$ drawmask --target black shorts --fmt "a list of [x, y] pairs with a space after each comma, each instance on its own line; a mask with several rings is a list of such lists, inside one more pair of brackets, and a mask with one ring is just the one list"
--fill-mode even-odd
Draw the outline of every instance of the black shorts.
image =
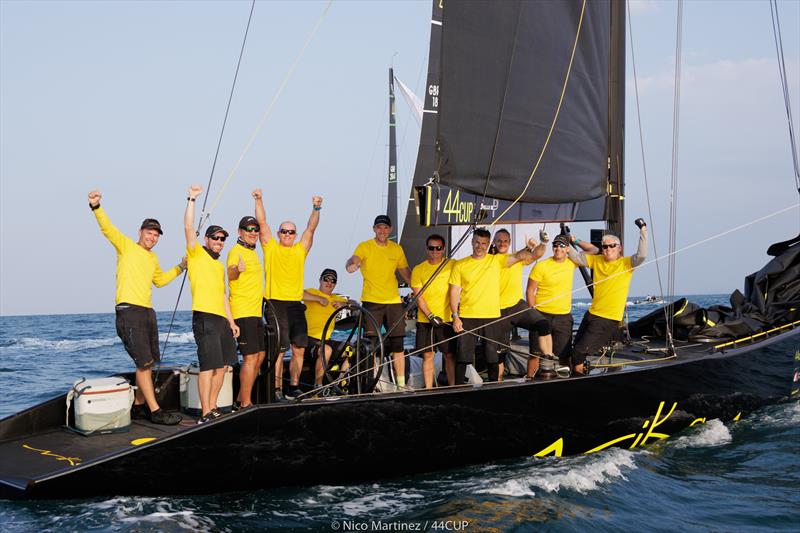
[[227, 319], [219, 315], [202, 312], [194, 311], [192, 318], [192, 327], [197, 347], [197, 354], [201, 372], [203, 371], [219, 369], [225, 366], [233, 366], [237, 364], [238, 360], [236, 353], [236, 342]]
[[[318, 356], [320, 347], [322, 344], [322, 340], [310, 337], [308, 339], [308, 343], [304, 358], [308, 360], [314, 360]], [[334, 349], [340, 344], [336, 341], [334, 341], [329, 339], [324, 343]]]
[[604, 346], [608, 345], [613, 339], [619, 328], [619, 321], [604, 318], [596, 316], [587, 311], [585, 314], [577, 332], [574, 347], [572, 352], [573, 364], [580, 365], [584, 363], [588, 355], [598, 354]]
[[116, 314], [116, 330], [127, 352], [133, 360], [138, 369], [149, 369], [156, 363], [160, 361], [160, 353], [156, 315], [154, 309], [120, 302], [115, 308]]
[[239, 351], [242, 356], [257, 354], [266, 350], [265, 343], [265, 327], [262, 317], [242, 317], [234, 320], [237, 325], [240, 329], [240, 334], [237, 340]]
[[[386, 337], [404, 337], [405, 333], [405, 316], [402, 303], [390, 304], [381, 304], [369, 302], [363, 302], [363, 307], [372, 315], [379, 326], [383, 326], [387, 330]], [[365, 336], [376, 336], [370, 321], [365, 319]], [[391, 331], [388, 329], [394, 327]]]
[[457, 338], [457, 363], [463, 363], [470, 364], [474, 363], [475, 353], [475, 346], [478, 338], [475, 334], [481, 335], [483, 338], [484, 356], [487, 364], [495, 364], [499, 362], [497, 341], [502, 331], [498, 318], [461, 318], [465, 332], [473, 330], [473, 333], [465, 333]]
[[[572, 351], [572, 346], [573, 318], [571, 313], [563, 314], [554, 314], [542, 312], [542, 315], [549, 321], [552, 337], [554, 355], [559, 359], [560, 364], [564, 365], [568, 364]], [[530, 334], [531, 347], [536, 347], [531, 351], [534, 353], [539, 353], [538, 346], [538, 336], [535, 332]]]
[[437, 352], [453, 354], [457, 352], [457, 339], [454, 338], [455, 334], [450, 324], [446, 324], [440, 327], [435, 327], [430, 323], [418, 321], [416, 325], [416, 343], [415, 350], [419, 351], [424, 349], [424, 352]]
[[499, 323], [501, 330], [500, 340], [505, 344], [510, 343], [510, 336], [512, 327], [521, 327], [525, 329], [530, 333], [535, 333], [538, 335], [547, 335], [551, 333], [550, 328], [550, 323], [541, 312], [534, 308], [529, 307], [526, 302], [520, 300], [516, 305], [507, 308], [501, 309], [501, 317], [511, 317]]
[[286, 301], [269, 299], [267, 303], [267, 309], [265, 313], [267, 320], [271, 320], [275, 315], [280, 335], [279, 348], [279, 352], [284, 352], [289, 349], [290, 344], [300, 348], [305, 348], [308, 344], [307, 322], [305, 315], [305, 305], [299, 301]]

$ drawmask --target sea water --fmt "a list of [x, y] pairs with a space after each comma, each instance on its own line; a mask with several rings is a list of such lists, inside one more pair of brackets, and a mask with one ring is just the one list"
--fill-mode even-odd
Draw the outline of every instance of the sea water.
[[[330, 531], [592, 531], [800, 531], [800, 403], [795, 401], [764, 408], [733, 424], [712, 419], [648, 448], [632, 450], [616, 448], [587, 456], [560, 458], [522, 458], [409, 477], [352, 485], [316, 485], [204, 496], [156, 497], [114, 497], [73, 500], [17, 502], [0, 500], [0, 531], [252, 531], [272, 529]], [[66, 392], [76, 379], [132, 370], [132, 364], [115, 333], [114, 314], [0, 317], [0, 418]], [[196, 359], [190, 312], [178, 312], [164, 356], [165, 365], [188, 364]], [[690, 299], [704, 306], [726, 302], [726, 296], [694, 296]], [[628, 307], [632, 320], [653, 310], [657, 306], [641, 305]], [[421, 442], [419, 447], [401, 459], [413, 462], [415, 454], [438, 453]], [[163, 343], [172, 313], [158, 313]], [[576, 323], [586, 310], [587, 302], [575, 302]], [[387, 456], [386, 469], [391, 469], [393, 458]]]

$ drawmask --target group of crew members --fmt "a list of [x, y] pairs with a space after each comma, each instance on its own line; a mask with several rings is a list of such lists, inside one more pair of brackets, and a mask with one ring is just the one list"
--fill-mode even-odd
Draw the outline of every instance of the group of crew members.
[[[509, 231], [499, 228], [492, 239], [489, 231], [480, 227], [472, 232], [472, 255], [459, 260], [447, 260], [445, 238], [435, 234], [426, 238], [426, 260], [410, 269], [402, 247], [389, 239], [393, 221], [381, 214], [373, 222], [374, 237], [359, 244], [344, 266], [348, 274], [360, 270], [363, 279], [361, 303], [382, 329], [399, 388], [405, 388], [405, 311], [397, 284], [397, 274], [410, 285], [418, 306], [415, 353], [422, 353], [424, 387], [434, 386], [434, 354], [442, 352], [448, 385], [464, 384], [468, 364], [474, 363], [476, 340], [481, 339], [490, 382], [503, 379], [503, 351], [508, 347], [512, 326], [529, 330], [530, 352], [526, 375], [531, 379], [538, 370], [540, 357], [558, 358], [562, 364], [570, 364], [574, 373], [584, 374], [586, 356], [597, 353], [613, 338], [622, 319], [633, 269], [646, 259], [647, 229], [642, 224], [637, 252], [624, 258], [619, 237], [605, 234], [600, 248], [561, 233], [552, 240], [553, 255], [533, 266], [522, 301], [522, 268], [544, 257], [549, 237], [540, 231], [540, 242], [529, 238], [525, 247], [511, 254]], [[163, 287], [187, 269], [192, 293], [192, 326], [199, 362], [198, 391], [202, 410], [199, 425], [223, 416], [216, 404], [227, 368], [238, 363], [237, 348], [242, 355], [239, 391], [234, 411], [252, 405], [252, 387], [266, 355], [264, 314], [275, 318], [279, 335], [278, 361], [292, 347], [287, 391], [283, 393], [283, 364], [275, 365], [276, 400], [293, 399], [302, 393], [299, 379], [307, 351], [315, 352], [314, 387], [323, 385], [323, 359], [331, 357], [330, 326], [323, 340], [323, 329], [332, 313], [351, 302], [333, 292], [339, 277], [335, 269], [325, 268], [319, 278], [319, 288], [304, 288], [304, 267], [320, 217], [322, 198], [314, 195], [309, 220], [298, 242], [297, 227], [292, 221], [280, 222], [276, 236], [267, 222], [261, 189], [253, 190], [254, 216], [244, 216], [239, 222], [236, 242], [230, 249], [224, 264], [220, 259], [229, 232], [217, 225], [208, 226], [200, 243], [195, 227], [195, 203], [203, 189], [195, 184], [189, 188], [184, 216], [186, 255], [175, 267], [163, 272], [153, 249], [163, 232], [157, 219], [144, 219], [136, 241], [119, 232], [100, 205], [100, 191], [89, 192], [89, 204], [102, 231], [117, 251], [116, 292], [116, 331], [136, 366], [136, 394], [131, 417], [168, 425], [180, 423], [181, 416], [159, 408], [152, 382], [152, 368], [160, 359], [157, 322], [151, 301], [152, 286]], [[593, 269], [594, 298], [572, 343], [571, 303], [574, 269], [581, 266]], [[368, 320], [364, 333], [367, 338], [379, 335]], [[259, 241], [263, 252], [263, 263], [255, 250]]]

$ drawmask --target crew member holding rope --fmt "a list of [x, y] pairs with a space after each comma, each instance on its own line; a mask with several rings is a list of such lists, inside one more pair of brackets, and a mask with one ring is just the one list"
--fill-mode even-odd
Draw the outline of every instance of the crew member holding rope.
[[576, 374], [584, 374], [584, 364], [586, 357], [597, 353], [612, 340], [624, 315], [631, 280], [634, 268], [646, 261], [647, 249], [647, 228], [645, 222], [638, 218], [637, 223], [640, 227], [640, 234], [637, 252], [629, 257], [622, 257], [622, 246], [619, 238], [613, 235], [604, 235], [601, 243], [602, 255], [590, 255], [585, 251], [578, 252], [570, 247], [567, 252], [568, 256], [576, 265], [591, 268], [593, 272], [594, 293], [591, 306], [584, 316], [576, 336], [572, 354], [572, 362]]
[[152, 250], [163, 234], [160, 224], [156, 219], [148, 218], [143, 221], [140, 228], [137, 242], [126, 236], [114, 226], [100, 204], [102, 196], [99, 190], [93, 190], [88, 195], [89, 204], [103, 234], [115, 248], [117, 256], [115, 311], [117, 332], [126, 350], [136, 364], [136, 393], [131, 415], [132, 419], [144, 419], [149, 417], [150, 421], [157, 424], [172, 425], [179, 423], [182, 416], [162, 411], [155, 397], [152, 376], [152, 368], [160, 359], [157, 319], [151, 303], [152, 285], [159, 287], [165, 286], [186, 269], [185, 258], [176, 266], [166, 272], [161, 270], [157, 256]]
[[307, 224], [299, 243], [295, 243], [297, 230], [293, 222], [285, 221], [280, 224], [278, 231], [278, 238], [274, 239], [266, 218], [261, 189], [255, 189], [252, 194], [255, 201], [256, 218], [260, 228], [260, 239], [264, 255], [264, 266], [266, 273], [266, 281], [264, 297], [275, 314], [280, 333], [280, 343], [275, 368], [276, 390], [276, 401], [284, 399], [282, 391], [283, 355], [291, 343], [292, 351], [289, 391], [284, 395], [286, 399], [293, 399], [303, 392], [299, 388], [299, 377], [302, 369], [305, 349], [308, 343], [308, 332], [304, 306], [302, 302], [303, 296], [304, 266], [306, 258], [313, 244], [314, 233], [318, 225], [322, 206], [322, 196], [312, 196], [312, 210]]
[[205, 232], [204, 247], [199, 244], [194, 224], [196, 200], [203, 190], [198, 184], [189, 188], [184, 220], [184, 227], [187, 247], [188, 271], [192, 296], [192, 328], [196, 343], [200, 370], [198, 378], [198, 386], [202, 415], [197, 424], [203, 424], [219, 418], [222, 414], [217, 407], [217, 401], [228, 366], [234, 366], [237, 362], [235, 337], [239, 336], [239, 326], [234, 322], [225, 289], [225, 268], [219, 260], [228, 232], [218, 225], [210, 225]]
[[501, 270], [533, 257], [533, 249], [538, 245], [534, 239], [529, 239], [528, 247], [510, 255], [487, 255], [491, 234], [487, 229], [479, 228], [473, 232], [472, 243], [473, 251], [472, 255], [457, 261], [452, 269], [449, 281], [449, 297], [454, 329], [456, 333], [468, 332], [458, 338], [455, 379], [455, 384], [460, 385], [464, 383], [467, 365], [473, 363], [475, 352], [476, 335], [484, 339], [484, 354], [488, 368], [488, 380], [498, 381], [499, 367], [498, 344], [502, 330], [500, 323], [500, 280]]
[[[411, 288], [417, 299], [418, 308], [416, 330], [416, 352], [422, 351], [423, 363], [423, 376], [426, 390], [433, 387], [435, 370], [434, 357], [436, 349], [443, 353], [448, 385], [453, 385], [455, 376], [455, 361], [454, 357], [456, 346], [449, 303], [449, 279], [454, 262], [450, 261], [440, 269], [440, 265], [444, 261], [445, 241], [443, 237], [437, 234], [432, 234], [426, 239], [427, 259], [414, 267], [411, 274]], [[422, 295], [421, 289], [435, 273], [436, 277], [429, 284]]]
[[[360, 269], [363, 277], [362, 300], [363, 307], [373, 315], [377, 324], [385, 327], [387, 331], [388, 347], [392, 355], [397, 385], [405, 388], [405, 356], [403, 342], [405, 331], [404, 312], [395, 273], [399, 273], [406, 283], [410, 283], [411, 274], [404, 251], [400, 245], [389, 240], [393, 221], [386, 215], [380, 215], [375, 218], [373, 226], [375, 237], [359, 244], [345, 266], [347, 272], [352, 273]], [[372, 331], [369, 321], [366, 326], [365, 336], [375, 338], [379, 332]]]
[[[549, 322], [551, 331], [553, 352], [559, 359], [560, 365], [568, 365], [571, 353], [573, 320], [571, 312], [573, 283], [576, 264], [572, 261], [567, 259], [568, 237], [562, 234], [555, 237], [552, 244], [553, 256], [536, 264], [530, 273], [526, 293], [528, 306], [536, 307]], [[533, 376], [536, 370], [529, 360], [528, 375]], [[535, 366], [538, 367], [538, 359]]]
[[[532, 263], [544, 255], [548, 237], [546, 232], [540, 231], [540, 242], [533, 250], [532, 256], [500, 271], [500, 295], [501, 317], [508, 318], [500, 322], [501, 332], [500, 341], [507, 345], [510, 341], [512, 327], [521, 327], [529, 331], [530, 354], [533, 354], [533, 332], [537, 333], [540, 353], [546, 355], [552, 355], [553, 345], [549, 321], [537, 310], [530, 307], [521, 299], [522, 291], [522, 267]], [[500, 229], [495, 232], [493, 243], [497, 254], [509, 255], [511, 241], [509, 232], [505, 229]], [[532, 378], [538, 369], [539, 357], [532, 356], [528, 358], [527, 369], [527, 376]], [[501, 350], [499, 366], [499, 381], [503, 380], [505, 350]]]
[[234, 411], [252, 405], [251, 391], [266, 354], [265, 341], [265, 331], [262, 310], [262, 300], [264, 288], [264, 268], [255, 248], [259, 238], [260, 226], [254, 216], [245, 216], [239, 221], [237, 241], [228, 253], [226, 264], [228, 273], [229, 301], [232, 315], [240, 330], [238, 345], [243, 361], [240, 370], [240, 386], [238, 396], [232, 407]]
[[[316, 357], [314, 388], [322, 387], [325, 366], [322, 357], [328, 362], [332, 353], [332, 348], [330, 344], [330, 338], [334, 328], [332, 323], [323, 339], [323, 331], [326, 323], [332, 314], [348, 304], [348, 298], [332, 293], [338, 281], [338, 274], [334, 269], [324, 268], [320, 276], [318, 289], [310, 288], [305, 289], [303, 293], [303, 300], [306, 306], [305, 315], [308, 327], [308, 354]], [[343, 366], [348, 363], [342, 362]]]

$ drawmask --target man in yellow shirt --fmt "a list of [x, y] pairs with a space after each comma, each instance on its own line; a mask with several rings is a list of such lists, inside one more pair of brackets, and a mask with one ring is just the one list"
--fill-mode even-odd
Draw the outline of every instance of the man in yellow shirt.
[[326, 323], [331, 316], [348, 303], [348, 299], [332, 293], [338, 280], [338, 275], [336, 271], [325, 267], [320, 276], [318, 289], [309, 288], [304, 290], [303, 299], [306, 306], [305, 314], [308, 326], [308, 333], [309, 339], [307, 352], [316, 358], [314, 388], [322, 386], [324, 373], [323, 361], [320, 352], [324, 354], [325, 362], [329, 359], [332, 352], [330, 341], [334, 323], [331, 323], [323, 340], [323, 331]]
[[[553, 354], [559, 358], [560, 365], [568, 365], [571, 353], [573, 320], [571, 312], [572, 302], [572, 290], [575, 270], [577, 266], [572, 261], [567, 259], [567, 250], [570, 241], [566, 235], [558, 235], [552, 240], [553, 256], [536, 264], [529, 275], [526, 293], [528, 305], [537, 309], [549, 322], [551, 327]], [[529, 375], [531, 369], [529, 364]]]
[[186, 268], [185, 259], [179, 264], [166, 272], [161, 271], [157, 256], [152, 250], [163, 233], [157, 220], [149, 218], [142, 222], [137, 242], [126, 236], [114, 226], [100, 204], [102, 195], [97, 189], [88, 194], [89, 205], [96, 218], [102, 232], [114, 247], [117, 253], [116, 288], [115, 308], [117, 332], [126, 350], [136, 365], [136, 391], [134, 405], [132, 409], [132, 418], [137, 419], [149, 418], [152, 423], [168, 425], [178, 424], [182, 418], [178, 414], [162, 412], [156, 400], [152, 378], [152, 366], [160, 360], [157, 320], [151, 301], [152, 286], [161, 287], [172, 281]]
[[225, 269], [219, 258], [228, 234], [221, 226], [210, 225], [206, 230], [203, 247], [199, 244], [194, 226], [195, 203], [202, 190], [201, 186], [193, 185], [188, 192], [187, 205], [184, 216], [184, 226], [187, 248], [188, 270], [192, 296], [192, 326], [196, 344], [200, 370], [198, 378], [198, 386], [202, 415], [197, 424], [203, 424], [214, 420], [222, 415], [217, 406], [218, 395], [223, 385], [226, 368], [237, 363], [235, 336], [239, 337], [239, 328], [233, 319], [225, 289]]
[[[501, 317], [508, 318], [500, 323], [502, 333], [500, 337], [501, 341], [508, 345], [510, 339], [512, 327], [521, 327], [529, 331], [529, 353], [534, 354], [534, 336], [538, 337], [538, 344], [540, 353], [546, 355], [552, 355], [553, 346], [549, 321], [537, 310], [528, 306], [526, 302], [522, 300], [522, 268], [532, 263], [544, 255], [547, 237], [546, 233], [542, 231], [540, 235], [541, 242], [534, 249], [531, 257], [516, 263], [508, 268], [501, 271], [500, 288], [500, 295]], [[511, 241], [509, 231], [500, 228], [495, 234], [493, 243], [497, 254], [509, 255]], [[539, 358], [533, 355], [528, 359], [527, 368], [527, 377], [532, 378], [538, 369], [539, 363]], [[503, 377], [504, 354], [501, 354], [499, 373], [500, 381]]]
[[[362, 294], [361, 298], [363, 305], [374, 317], [379, 326], [383, 326], [386, 330], [388, 349], [391, 353], [396, 377], [396, 382], [399, 387], [405, 387], [405, 356], [403, 342], [405, 331], [404, 312], [395, 275], [396, 271], [406, 283], [410, 283], [410, 271], [402, 246], [389, 240], [393, 221], [386, 215], [379, 215], [374, 219], [373, 229], [375, 237], [359, 244], [345, 266], [347, 273], [353, 273], [360, 268], [363, 278]], [[366, 336], [375, 338], [376, 334], [368, 324], [365, 332]]]
[[528, 247], [508, 256], [487, 254], [491, 235], [487, 229], [479, 228], [474, 231], [472, 239], [472, 255], [457, 261], [452, 269], [449, 281], [449, 300], [455, 333], [468, 332], [458, 338], [455, 378], [455, 385], [463, 385], [467, 365], [474, 361], [476, 334], [484, 338], [484, 354], [488, 369], [488, 380], [497, 382], [499, 375], [498, 342], [502, 333], [500, 306], [500, 282], [501, 270], [533, 256], [533, 250], [537, 245], [535, 240], [529, 238]]
[[413, 268], [411, 275], [411, 288], [417, 299], [416, 351], [422, 350], [423, 364], [423, 376], [426, 390], [432, 388], [434, 380], [434, 356], [437, 349], [443, 354], [449, 386], [455, 384], [455, 361], [456, 341], [452, 327], [452, 319], [449, 303], [449, 279], [454, 261], [448, 261], [443, 267], [442, 264], [445, 260], [445, 239], [437, 234], [432, 234], [426, 239], [427, 259]]
[[265, 331], [262, 312], [264, 284], [264, 269], [255, 248], [259, 238], [260, 226], [253, 216], [245, 216], [239, 221], [237, 241], [228, 253], [227, 266], [230, 308], [234, 320], [239, 327], [238, 347], [243, 359], [240, 369], [240, 386], [237, 400], [233, 405], [233, 411], [252, 405], [251, 393], [254, 382], [265, 357]]
[[[256, 219], [260, 227], [260, 239], [264, 255], [264, 266], [266, 273], [266, 280], [264, 297], [275, 314], [280, 335], [280, 345], [275, 368], [276, 400], [293, 399], [302, 392], [299, 388], [299, 377], [302, 369], [305, 349], [308, 343], [308, 334], [303, 302], [304, 266], [306, 258], [313, 244], [314, 233], [319, 223], [322, 197], [312, 196], [312, 211], [299, 243], [295, 243], [297, 231], [294, 222], [284, 221], [279, 226], [277, 239], [273, 238], [271, 227], [267, 224], [261, 189], [255, 189], [252, 194], [255, 201], [255, 209]], [[283, 374], [283, 355], [291, 344], [292, 349], [289, 390], [284, 394], [282, 390]]]
[[571, 248], [567, 251], [569, 259], [577, 265], [592, 268], [594, 293], [591, 306], [584, 316], [576, 336], [572, 354], [572, 362], [576, 374], [583, 374], [586, 357], [599, 352], [614, 338], [624, 315], [629, 288], [634, 268], [646, 261], [647, 249], [647, 232], [646, 225], [642, 223], [637, 252], [629, 257], [622, 257], [622, 247], [620, 239], [613, 235], [604, 235], [601, 242], [602, 255], [587, 255], [586, 251], [596, 250], [595, 246], [581, 246], [584, 251], [578, 252]]

